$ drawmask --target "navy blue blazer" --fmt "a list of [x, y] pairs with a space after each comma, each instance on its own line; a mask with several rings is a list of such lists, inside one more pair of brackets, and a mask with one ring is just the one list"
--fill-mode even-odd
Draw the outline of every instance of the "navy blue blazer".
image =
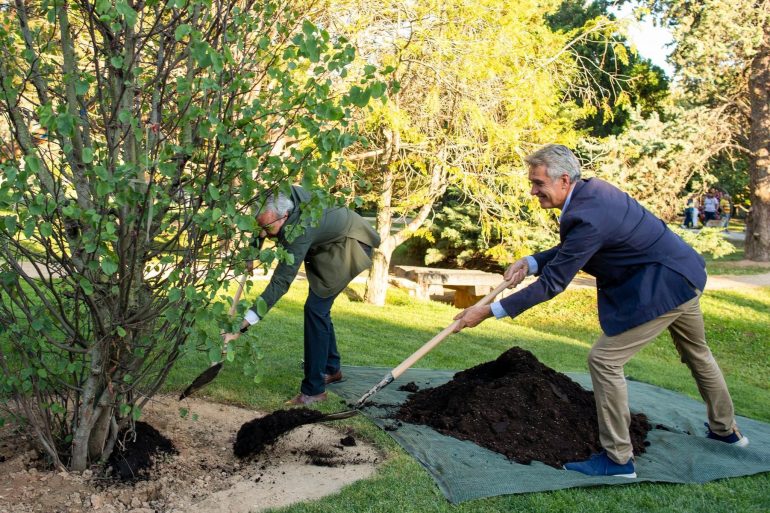
[[609, 183], [594, 178], [576, 182], [569, 205], [560, 218], [560, 244], [546, 251], [533, 255], [538, 264], [538, 280], [522, 290], [501, 300], [501, 306], [512, 317], [562, 292], [580, 269], [596, 278], [599, 320], [605, 335], [613, 336], [651, 320], [695, 297], [697, 289], [703, 291], [707, 279], [704, 259], [656, 217], [627, 194]]

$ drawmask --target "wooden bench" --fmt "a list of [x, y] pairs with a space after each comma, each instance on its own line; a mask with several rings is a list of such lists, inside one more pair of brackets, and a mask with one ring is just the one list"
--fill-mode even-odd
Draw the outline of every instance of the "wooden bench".
[[430, 295], [444, 295], [444, 288], [454, 290], [454, 305], [459, 308], [465, 308], [474, 304], [503, 281], [503, 275], [475, 270], [447, 269], [411, 266], [400, 265], [394, 267], [394, 273], [397, 277], [407, 279], [415, 283], [415, 295], [421, 299], [430, 299]]

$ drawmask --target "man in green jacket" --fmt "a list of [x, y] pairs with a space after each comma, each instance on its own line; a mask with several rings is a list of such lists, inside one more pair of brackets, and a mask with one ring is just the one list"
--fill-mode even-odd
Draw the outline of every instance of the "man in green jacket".
[[[256, 219], [262, 230], [259, 237], [273, 237], [295, 259], [291, 264], [283, 262], [278, 264], [268, 285], [261, 296], [269, 310], [288, 290], [303, 262], [309, 284], [309, 292], [304, 308], [304, 375], [299, 394], [286, 403], [293, 405], [306, 405], [326, 399], [325, 385], [342, 379], [334, 329], [330, 313], [335, 298], [356, 276], [371, 265], [372, 250], [380, 245], [380, 238], [367, 222], [356, 213], [344, 207], [326, 208], [317, 224], [302, 218], [300, 206], [311, 199], [311, 195], [300, 186], [292, 186], [290, 197], [280, 193], [269, 195]], [[241, 333], [260, 320], [255, 306], [247, 312], [242, 324]], [[239, 333], [225, 335], [225, 344], [239, 337]]]

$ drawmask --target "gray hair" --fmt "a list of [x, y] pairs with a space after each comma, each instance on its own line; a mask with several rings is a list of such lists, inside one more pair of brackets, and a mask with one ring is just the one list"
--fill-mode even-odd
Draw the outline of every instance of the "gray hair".
[[552, 180], [558, 178], [563, 174], [567, 174], [571, 183], [579, 179], [581, 175], [579, 161], [572, 151], [564, 145], [556, 144], [549, 144], [526, 156], [523, 160], [531, 167], [546, 166], [547, 174]]
[[273, 212], [279, 216], [282, 216], [294, 209], [294, 203], [291, 198], [287, 197], [284, 193], [280, 192], [277, 193], [269, 192], [266, 197], [265, 202], [260, 212], [262, 213]]

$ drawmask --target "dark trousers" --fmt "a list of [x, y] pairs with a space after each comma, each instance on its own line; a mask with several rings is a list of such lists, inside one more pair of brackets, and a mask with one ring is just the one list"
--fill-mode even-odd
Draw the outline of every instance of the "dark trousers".
[[301, 393], [308, 395], [316, 395], [325, 391], [324, 374], [334, 374], [340, 369], [340, 356], [337, 349], [336, 339], [330, 313], [334, 301], [338, 294], [325, 298], [320, 297], [310, 290], [304, 306], [304, 378], [301, 385]]

